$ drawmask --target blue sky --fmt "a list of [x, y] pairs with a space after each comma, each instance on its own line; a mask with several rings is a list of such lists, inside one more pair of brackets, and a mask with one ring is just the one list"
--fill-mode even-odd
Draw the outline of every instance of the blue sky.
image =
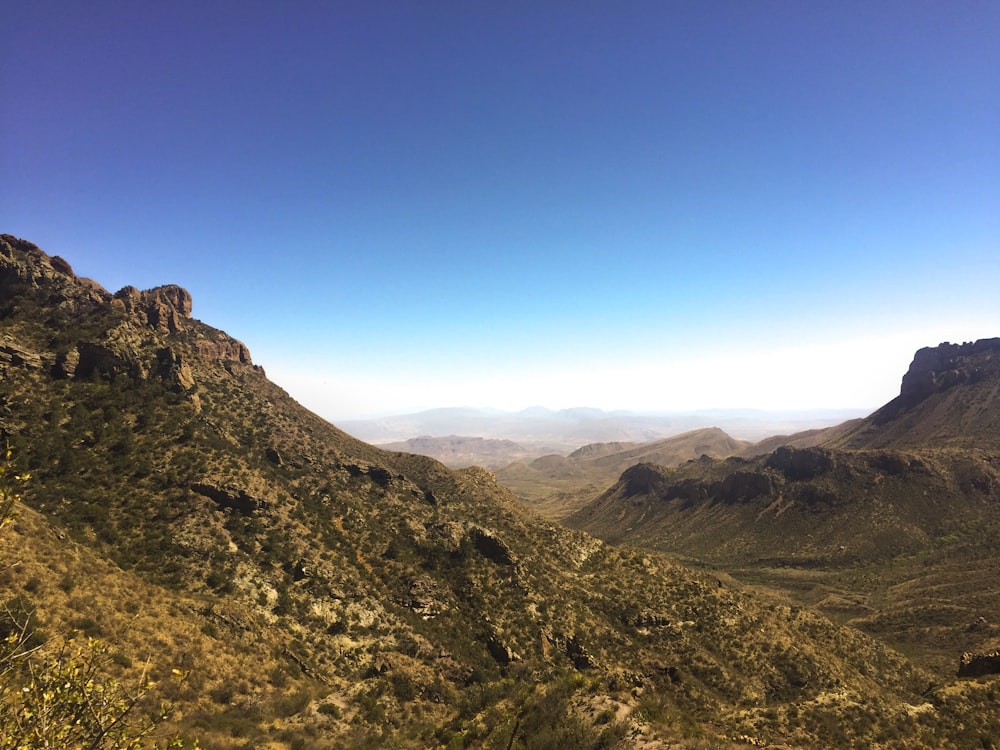
[[6, 2], [0, 70], [0, 230], [31, 240], [110, 289], [178, 283], [194, 294], [194, 316], [244, 341], [271, 377], [309, 407], [334, 420], [444, 406], [590, 406], [650, 411], [724, 407], [873, 409], [893, 397], [916, 347], [1000, 335], [1000, 4], [993, 2], [516, 2], [27, 2]]

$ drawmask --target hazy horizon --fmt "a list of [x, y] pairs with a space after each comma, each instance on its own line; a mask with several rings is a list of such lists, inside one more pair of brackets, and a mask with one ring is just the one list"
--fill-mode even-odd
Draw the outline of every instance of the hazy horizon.
[[341, 2], [282, 5], [254, 2], [37, 4], [16, 0], [5, 8], [5, 55], [0, 84], [11, 113], [0, 121], [0, 230], [28, 239], [110, 289], [178, 283], [193, 294], [195, 316], [245, 342], [256, 362], [303, 404], [333, 422], [471, 403], [515, 410], [536, 404], [654, 412], [728, 408], [776, 410], [875, 409], [892, 398], [917, 348], [1000, 335], [996, 282], [1000, 274], [1000, 8], [999, 4], [659, 2], [506, 4]]
[[778, 415], [796, 415], [807, 416], [812, 415], [832, 417], [845, 415], [866, 416], [876, 409], [856, 408], [775, 409], [711, 408], [688, 410], [645, 410], [615, 409], [611, 410], [579, 404], [574, 406], [554, 409], [540, 404], [535, 404], [519, 409], [502, 409], [486, 405], [463, 404], [453, 406], [433, 407], [416, 411], [378, 413], [367, 416], [346, 419], [345, 422], [364, 421], [375, 421], [386, 418], [416, 416], [428, 414], [449, 412], [460, 413], [479, 413], [484, 415], [507, 416], [557, 415], [578, 412], [596, 412], [600, 418], [611, 417], [664, 417], [693, 415], [697, 416], [722, 415], [740, 416], [757, 414]]

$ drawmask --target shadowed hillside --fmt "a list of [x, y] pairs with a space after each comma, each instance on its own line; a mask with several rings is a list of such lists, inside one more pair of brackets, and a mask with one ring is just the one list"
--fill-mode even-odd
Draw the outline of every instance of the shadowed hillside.
[[4, 234], [0, 240], [0, 425], [19, 465], [33, 474], [13, 524], [0, 535], [0, 593], [32, 613], [39, 639], [54, 649], [69, 632], [114, 642], [116, 656], [105, 668], [126, 679], [141, 672], [147, 656], [157, 688], [174, 709], [171, 728], [209, 748], [498, 747], [502, 748], [721, 747], [746, 745], [927, 747], [968, 746], [1000, 732], [992, 707], [997, 691], [993, 681], [944, 682], [876, 640], [796, 605], [747, 592], [726, 577], [689, 570], [654, 552], [617, 549], [581, 532], [564, 529], [527, 510], [484, 469], [453, 471], [426, 457], [383, 451], [355, 440], [301, 407], [268, 379], [239, 341], [190, 317], [191, 296], [177, 286], [109, 293], [29, 243]]

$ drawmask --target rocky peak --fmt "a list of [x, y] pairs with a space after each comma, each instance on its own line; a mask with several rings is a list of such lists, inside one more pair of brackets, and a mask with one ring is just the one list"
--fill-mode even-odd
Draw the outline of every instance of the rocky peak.
[[104, 302], [111, 296], [97, 282], [76, 276], [70, 264], [60, 256], [50, 256], [32, 243], [8, 234], [0, 234], [0, 294], [9, 299], [26, 290], [45, 290], [47, 303], [52, 305], [74, 307], [81, 303]]
[[[172, 284], [141, 291], [133, 286], [125, 286], [113, 295], [96, 282], [76, 275], [68, 262], [58, 256], [51, 256], [32, 243], [8, 234], [0, 234], [0, 316], [12, 314], [27, 303], [26, 309], [58, 309], [76, 321], [103, 321], [107, 327], [103, 333], [56, 352], [31, 351], [26, 343], [6, 339], [0, 343], [0, 366], [25, 368], [44, 367], [58, 377], [85, 376], [95, 371], [106, 372], [127, 371], [142, 377], [154, 372], [186, 391], [193, 385], [188, 352], [182, 353], [165, 338], [177, 333], [190, 348], [190, 354], [210, 360], [252, 366], [252, 360], [246, 345], [226, 334], [192, 320], [192, 296], [186, 289]], [[105, 317], [109, 309], [118, 312], [118, 316]]]
[[69, 263], [58, 256], [50, 256], [32, 243], [8, 234], [0, 234], [0, 256], [6, 260], [5, 267], [9, 269], [17, 266], [22, 270], [25, 277], [35, 276], [39, 278], [51, 277], [58, 274], [72, 279], [76, 277]]
[[916, 402], [936, 392], [943, 391], [957, 384], [977, 381], [990, 374], [1000, 372], [1000, 337], [959, 344], [943, 343], [936, 347], [926, 347], [917, 351], [907, 373], [903, 376], [900, 396], [909, 401]]
[[141, 325], [147, 325], [162, 333], [175, 333], [183, 329], [183, 321], [191, 318], [192, 298], [188, 291], [177, 285], [166, 285], [143, 291], [127, 285], [112, 296], [97, 282], [77, 276], [68, 262], [59, 256], [51, 256], [32, 243], [4, 233], [0, 237], [0, 289], [8, 298], [29, 290], [44, 291], [46, 303], [64, 304], [77, 309], [81, 303], [110, 303], [123, 309]]

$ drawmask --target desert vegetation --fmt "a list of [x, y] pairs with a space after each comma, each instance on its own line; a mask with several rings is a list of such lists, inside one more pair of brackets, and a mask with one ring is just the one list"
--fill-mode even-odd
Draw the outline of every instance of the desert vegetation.
[[[120, 740], [148, 747], [174, 741], [209, 748], [483, 747], [487, 748], [796, 746], [965, 747], [997, 735], [994, 678], [958, 679], [880, 638], [895, 622], [869, 597], [866, 628], [845, 626], [834, 605], [760, 590], [736, 572], [691, 568], [645, 539], [619, 537], [615, 546], [542, 517], [525, 506], [485, 469], [450, 470], [430, 458], [382, 450], [355, 440], [297, 404], [252, 363], [244, 346], [194, 319], [178, 288], [110, 293], [77, 279], [31, 244], [5, 236], [0, 254], [0, 322], [5, 336], [0, 359], [0, 426], [29, 482], [0, 541], [0, 588], [13, 624], [5, 635], [20, 643], [30, 633], [47, 637], [40, 650], [17, 662], [61, 670], [83, 663], [130, 731]], [[879, 475], [904, 498], [910, 491], [895, 462], [858, 464], [835, 454], [789, 471], [780, 459], [696, 460], [683, 476], [644, 466], [610, 491], [592, 517], [655, 518], [657, 505], [707, 502], [701, 521], [733, 519], [722, 511], [809, 521], [850, 502], [831, 482], [845, 466], [859, 489]], [[931, 544], [948, 556], [979, 537], [971, 511], [957, 523], [937, 526]], [[975, 462], [959, 464], [926, 480], [980, 492], [993, 475]], [[782, 488], [781, 504], [760, 494], [727, 504], [707, 491], [717, 482], [728, 490]], [[906, 467], [915, 477], [938, 464], [915, 452]], [[885, 528], [906, 542], [916, 534], [901, 524]], [[888, 560], [924, 553], [904, 544]]]

